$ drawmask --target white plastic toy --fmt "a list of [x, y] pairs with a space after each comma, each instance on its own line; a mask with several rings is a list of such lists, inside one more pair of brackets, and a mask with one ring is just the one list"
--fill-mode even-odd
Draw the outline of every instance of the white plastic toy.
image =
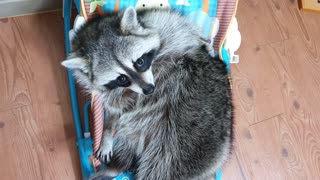
[[239, 55], [235, 55], [235, 50], [236, 52], [239, 48], [241, 43], [241, 36], [240, 32], [238, 28], [238, 23], [236, 18], [234, 17], [232, 20], [229, 31], [227, 34], [224, 44], [224, 48], [228, 51], [228, 54], [230, 58], [230, 63], [239, 63]]
[[[213, 19], [212, 17], [212, 29], [210, 34], [210, 38], [213, 39], [218, 33], [219, 29], [219, 25], [220, 23], [218, 18], [214, 17]], [[212, 44], [211, 44], [212, 46], [214, 45]]]
[[176, 5], [190, 6], [189, 0], [177, 0]]
[[169, 8], [171, 7], [168, 1], [169, 0], [152, 0], [154, 1], [146, 0], [138, 0], [137, 4], [136, 5], [136, 9], [149, 8]]

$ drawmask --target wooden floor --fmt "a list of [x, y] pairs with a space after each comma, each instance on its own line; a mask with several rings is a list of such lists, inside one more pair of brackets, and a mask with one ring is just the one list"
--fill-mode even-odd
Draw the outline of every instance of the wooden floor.
[[314, 180], [320, 178], [320, 44], [320, 13], [303, 12], [298, 10], [297, 0], [240, 0], [237, 17], [242, 35], [242, 46], [238, 53], [240, 57], [240, 64], [232, 65], [233, 91], [235, 103], [235, 139], [233, 156], [224, 169], [224, 179], [244, 180], [249, 179], [255, 180], [302, 179]]
[[75, 141], [75, 134], [73, 126], [70, 101], [69, 102], [67, 75], [65, 69], [60, 65], [60, 61], [65, 59], [62, 15], [61, 11], [45, 14], [19, 17], [7, 19], [0, 19], [0, 134], [0, 179], [5, 180], [39, 180], [50, 179], [54, 180], [71, 179], [80, 179], [80, 170], [79, 163]]
[[[297, 0], [240, 0], [237, 16], [242, 35], [242, 45], [238, 53], [240, 57], [240, 63], [232, 66], [233, 88], [235, 103], [235, 139], [233, 155], [224, 169], [224, 180], [297, 179], [319, 179], [320, 175], [320, 22], [320, 14], [299, 11], [297, 7]], [[68, 91], [66, 70], [60, 66], [60, 61], [64, 59], [63, 24], [60, 11], [51, 13], [5, 19], [0, 19], [0, 175], [1, 179], [7, 180], [66, 179], [81, 179], [77, 152]]]

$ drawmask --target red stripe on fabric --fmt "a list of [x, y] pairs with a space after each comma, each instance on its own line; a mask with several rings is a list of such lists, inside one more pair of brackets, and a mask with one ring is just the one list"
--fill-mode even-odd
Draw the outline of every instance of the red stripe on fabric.
[[220, 23], [219, 27], [219, 31], [215, 38], [214, 48], [217, 52], [218, 51], [223, 39], [226, 34], [231, 21], [236, 3], [236, 1], [230, 2], [230, 0], [220, 0], [218, 1], [217, 12], [217, 18], [219, 19]]

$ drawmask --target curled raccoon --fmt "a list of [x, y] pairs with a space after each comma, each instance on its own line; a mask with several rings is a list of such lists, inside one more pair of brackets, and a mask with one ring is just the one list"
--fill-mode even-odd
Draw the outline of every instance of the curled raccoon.
[[70, 55], [61, 64], [72, 70], [77, 82], [89, 92], [94, 92], [100, 96], [105, 108], [106, 122], [100, 149], [96, 155], [108, 167], [92, 179], [111, 179], [119, 173], [125, 171], [133, 171], [135, 180], [193, 180], [214, 179], [215, 172], [222, 167], [229, 156], [232, 144], [233, 110], [232, 99], [226, 66], [223, 61], [213, 57], [208, 43], [204, 41], [198, 28], [184, 16], [169, 10], [158, 10], [154, 9], [138, 11], [130, 7], [116, 14], [99, 17], [90, 21], [81, 27], [72, 43], [72, 49]]

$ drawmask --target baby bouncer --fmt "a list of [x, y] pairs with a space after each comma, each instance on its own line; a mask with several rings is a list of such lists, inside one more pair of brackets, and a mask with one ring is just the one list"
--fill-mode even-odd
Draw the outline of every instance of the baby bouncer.
[[[66, 55], [70, 50], [70, 40], [72, 40], [75, 31], [84, 23], [97, 16], [106, 14], [116, 12], [130, 6], [138, 8], [147, 8], [151, 7], [168, 8], [178, 11], [182, 14], [189, 17], [201, 30], [204, 36], [214, 49], [215, 55], [220, 57], [227, 65], [228, 69], [230, 73], [230, 63], [239, 63], [239, 56], [234, 53], [239, 48], [241, 41], [241, 36], [238, 28], [238, 24], [235, 16], [238, 0], [73, 0], [78, 13], [74, 23], [73, 29], [70, 28], [72, 0], [64, 0], [63, 8], [65, 41]], [[103, 130], [104, 114], [102, 104], [96, 96], [92, 95], [92, 99], [85, 104], [83, 110], [84, 114], [83, 125], [83, 129], [81, 126], [82, 122], [80, 118], [75, 81], [74, 81], [71, 70], [68, 70], [68, 76], [74, 124], [76, 132], [78, 151], [80, 159], [82, 174], [83, 179], [87, 179], [105, 167], [93, 156], [99, 148]], [[128, 180], [133, 179], [133, 175], [129, 172], [124, 172], [113, 179], [118, 180]], [[93, 132], [89, 131], [89, 106], [93, 114], [92, 123], [93, 127], [91, 128]], [[215, 179], [220, 180], [222, 175], [222, 169], [216, 175]]]

